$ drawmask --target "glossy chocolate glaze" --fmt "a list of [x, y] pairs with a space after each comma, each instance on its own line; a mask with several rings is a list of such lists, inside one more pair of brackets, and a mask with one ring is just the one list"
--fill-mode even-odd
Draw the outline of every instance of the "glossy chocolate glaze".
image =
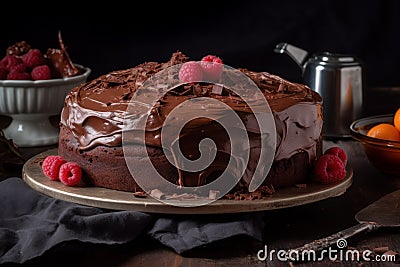
[[44, 55], [47, 60], [49, 61], [49, 65], [52, 69], [52, 73], [53, 77], [61, 78], [72, 77], [81, 74], [83, 70], [75, 66], [72, 61], [68, 53], [61, 36], [61, 34], [59, 31], [58, 36], [60, 47], [59, 49], [49, 48]]
[[[79, 143], [79, 149], [88, 150], [98, 146], [121, 146], [124, 114], [132, 97], [149, 77], [168, 67], [188, 61], [188, 57], [180, 52], [175, 52], [167, 63], [147, 62], [130, 69], [114, 71], [75, 88], [67, 95], [60, 122], [66, 127], [70, 129]], [[318, 94], [304, 85], [290, 82], [266, 72], [256, 72], [245, 69], [239, 69], [251, 79], [260, 88], [269, 104], [274, 116], [277, 134], [277, 142], [275, 160], [287, 159], [299, 152], [306, 151], [311, 162], [316, 156], [317, 144], [321, 138], [322, 120], [322, 99]], [[199, 83], [181, 85], [170, 91], [153, 107], [146, 123], [146, 132], [145, 143], [150, 146], [161, 147], [161, 131], [166, 117], [179, 104], [189, 99], [201, 96], [213, 98], [223, 102], [236, 111], [244, 123], [248, 132], [251, 153], [249, 162], [243, 178], [244, 183], [248, 183], [257, 164], [261, 147], [258, 127], [255, 118], [244, 101], [227, 88], [223, 88], [218, 94], [213, 93], [213, 84]], [[230, 150], [230, 144], [228, 136], [220, 125], [205, 118], [200, 118], [192, 121], [185, 126], [180, 135], [179, 140], [182, 154], [191, 159], [196, 159], [199, 155], [198, 143], [205, 138], [212, 138], [217, 146], [217, 157], [208, 168], [200, 172], [189, 172], [179, 171], [179, 184], [185, 186], [196, 186], [208, 182], [225, 169], [229, 160]], [[198, 110], [193, 110], [193, 115], [198, 115]]]

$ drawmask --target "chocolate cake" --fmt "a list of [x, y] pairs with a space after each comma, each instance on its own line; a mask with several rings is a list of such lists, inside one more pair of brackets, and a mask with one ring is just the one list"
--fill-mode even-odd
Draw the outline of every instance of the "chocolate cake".
[[[67, 95], [61, 117], [59, 145], [59, 154], [69, 161], [75, 161], [82, 167], [85, 180], [95, 186], [125, 191], [137, 192], [142, 190], [131, 174], [124, 157], [123, 141], [124, 115], [133, 96], [150, 77], [172, 66], [189, 61], [188, 56], [176, 51], [168, 62], [146, 62], [132, 68], [108, 73], [75, 88]], [[256, 121], [244, 102], [227, 88], [223, 87], [217, 94], [213, 84], [198, 82], [181, 84], [163, 96], [153, 108], [146, 124], [145, 142], [147, 153], [145, 153], [133, 142], [129, 148], [131, 154], [130, 163], [138, 169], [142, 167], [142, 158], [148, 156], [156, 169], [163, 178], [178, 186], [185, 187], [200, 186], [214, 181], [225, 169], [229, 160], [229, 139], [221, 126], [212, 120], [202, 119], [192, 121], [182, 130], [179, 139], [183, 155], [194, 160], [199, 157], [199, 142], [205, 138], [212, 138], [217, 146], [217, 153], [214, 160], [206, 170], [191, 172], [181, 170], [167, 160], [166, 152], [161, 145], [160, 137], [164, 121], [167, 113], [185, 100], [200, 97], [209, 97], [223, 102], [233, 108], [249, 128], [248, 132], [250, 147], [250, 154], [248, 164], [242, 177], [232, 191], [246, 192], [259, 157], [261, 140], [256, 131], [250, 129]], [[272, 165], [262, 185], [274, 189], [308, 182], [313, 161], [322, 154], [322, 100], [319, 94], [304, 85], [291, 82], [266, 72], [256, 72], [240, 67], [240, 72], [246, 75], [258, 86], [268, 103], [272, 112], [276, 128], [276, 147]]]

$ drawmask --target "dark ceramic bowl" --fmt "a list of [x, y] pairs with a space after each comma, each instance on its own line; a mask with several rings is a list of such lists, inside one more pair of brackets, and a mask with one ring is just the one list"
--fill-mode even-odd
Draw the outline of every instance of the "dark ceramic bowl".
[[353, 122], [350, 126], [350, 132], [353, 138], [362, 143], [365, 152], [370, 162], [383, 173], [395, 176], [400, 176], [400, 142], [396, 141], [390, 141], [367, 136], [368, 130], [374, 126], [381, 123], [388, 123], [393, 124], [394, 114], [388, 114], [386, 115], [381, 115], [362, 118]]

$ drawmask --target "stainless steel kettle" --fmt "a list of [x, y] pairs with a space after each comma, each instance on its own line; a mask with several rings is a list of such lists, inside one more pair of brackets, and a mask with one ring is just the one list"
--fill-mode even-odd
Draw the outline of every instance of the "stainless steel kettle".
[[274, 51], [278, 53], [286, 53], [299, 65], [302, 71], [303, 82], [313, 90], [319, 93], [323, 100], [323, 114], [324, 118], [323, 131], [323, 136], [329, 138], [350, 137], [349, 127], [352, 121], [356, 120], [362, 116], [363, 94], [363, 86], [364, 82], [362, 65], [353, 55], [338, 54], [323, 52], [309, 56], [308, 52], [302, 49], [287, 43], [280, 43], [275, 47]]

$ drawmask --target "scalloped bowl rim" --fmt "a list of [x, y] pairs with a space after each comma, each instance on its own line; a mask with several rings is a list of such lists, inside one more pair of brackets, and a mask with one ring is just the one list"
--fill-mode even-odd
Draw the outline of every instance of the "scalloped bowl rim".
[[[395, 114], [384, 114], [382, 115], [378, 115], [367, 117], [362, 118], [355, 121], [351, 123], [350, 128], [350, 132], [353, 137], [354, 138], [360, 142], [381, 147], [389, 148], [394, 149], [399, 149], [400, 151], [400, 141], [393, 141], [385, 140], [367, 136], [368, 135], [364, 134], [357, 130], [356, 125], [362, 123], [363, 123], [368, 120], [377, 120], [377, 123], [379, 123], [379, 119], [386, 119], [393, 118]], [[383, 120], [382, 123], [384, 122]]]
[[46, 80], [38, 80], [34, 81], [26, 80], [0, 80], [0, 86], [7, 87], [12, 87], [10, 86], [19, 87], [47, 87], [49, 86], [65, 84], [77, 82], [83, 79], [84, 78], [88, 78], [91, 72], [91, 69], [78, 64], [75, 64], [77, 67], [86, 70], [81, 74], [76, 76], [56, 79]]

